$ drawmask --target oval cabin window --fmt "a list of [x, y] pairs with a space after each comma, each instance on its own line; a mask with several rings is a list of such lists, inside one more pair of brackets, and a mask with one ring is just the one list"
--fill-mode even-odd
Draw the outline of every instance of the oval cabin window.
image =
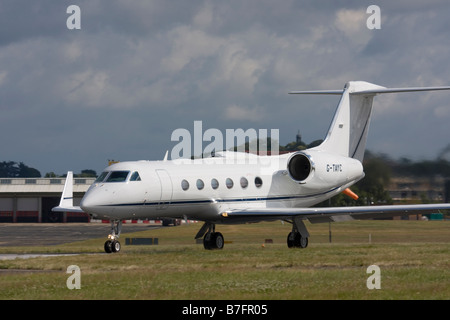
[[189, 189], [189, 182], [186, 180], [182, 180], [181, 185], [182, 189], [185, 191]]
[[196, 183], [196, 185], [198, 189], [198, 190], [202, 190], [204, 187], [204, 182], [200, 179], [198, 179]]
[[227, 178], [226, 181], [226, 186], [229, 190], [230, 189], [232, 188], [234, 184], [232, 179], [231, 178]]

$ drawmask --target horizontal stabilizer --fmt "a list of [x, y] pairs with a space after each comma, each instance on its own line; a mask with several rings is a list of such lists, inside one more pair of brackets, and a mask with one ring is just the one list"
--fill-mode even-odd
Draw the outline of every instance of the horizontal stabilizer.
[[[393, 93], [412, 92], [429, 91], [450, 90], [450, 86], [426, 87], [395, 88], [388, 88], [371, 84], [362, 81], [355, 82], [361, 87], [359, 88], [355, 86], [349, 89], [349, 94], [374, 94]], [[321, 90], [299, 91], [292, 91], [288, 94], [313, 94], [336, 95], [342, 95], [349, 85], [345, 85], [347, 86], [342, 90]]]
[[315, 90], [311, 91], [292, 91], [288, 93], [291, 94], [316, 94], [333, 95], [343, 95], [341, 94], [345, 91], [343, 90]]
[[378, 89], [366, 90], [355, 92], [349, 92], [352, 94], [373, 94], [394, 93], [410, 92], [429, 91], [450, 90], [450, 86], [443, 86], [441, 87], [422, 87], [400, 88], [392, 88]]

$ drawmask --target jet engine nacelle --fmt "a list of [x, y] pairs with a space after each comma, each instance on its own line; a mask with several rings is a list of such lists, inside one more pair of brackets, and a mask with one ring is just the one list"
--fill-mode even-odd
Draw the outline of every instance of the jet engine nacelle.
[[352, 181], [357, 181], [364, 177], [363, 167], [359, 160], [325, 152], [314, 150], [306, 150], [304, 151], [296, 152], [287, 160], [287, 170], [291, 179], [300, 184], [311, 184], [316, 186], [325, 185], [331, 186], [332, 185], [338, 186], [343, 185]]

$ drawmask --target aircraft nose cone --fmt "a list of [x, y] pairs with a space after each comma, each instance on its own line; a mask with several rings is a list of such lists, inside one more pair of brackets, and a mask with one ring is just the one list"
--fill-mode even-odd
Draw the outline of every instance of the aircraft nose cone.
[[103, 193], [98, 191], [94, 188], [87, 191], [81, 201], [80, 204], [81, 209], [86, 213], [90, 214], [92, 216], [100, 218], [104, 216], [111, 209], [104, 207], [105, 201], [105, 197]]
[[80, 203], [80, 206], [83, 211], [87, 213], [90, 213], [94, 207], [95, 206], [93, 200], [91, 196], [90, 198], [88, 194], [86, 194], [82, 199]]

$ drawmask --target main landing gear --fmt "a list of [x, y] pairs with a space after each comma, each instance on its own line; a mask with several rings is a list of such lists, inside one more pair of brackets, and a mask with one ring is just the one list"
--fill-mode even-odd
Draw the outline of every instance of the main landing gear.
[[[219, 232], [215, 232], [215, 223], [205, 222], [195, 237], [195, 239], [199, 239], [203, 237], [204, 248], [208, 250], [217, 249], [223, 249], [224, 245], [224, 239], [223, 235]], [[287, 244], [289, 248], [306, 248], [308, 245], [309, 232], [307, 231], [306, 227], [301, 219], [296, 217], [292, 221], [292, 230], [289, 234], [287, 238]]]
[[308, 238], [306, 237], [302, 237], [300, 233], [298, 232], [290, 232], [287, 238], [287, 244], [289, 248], [306, 248], [308, 244]]
[[119, 238], [121, 231], [122, 225], [122, 221], [120, 220], [112, 220], [111, 223], [111, 231], [109, 235], [108, 234], [108, 239], [105, 243], [104, 245], [104, 249], [106, 253], [112, 253], [119, 252], [121, 248], [121, 244], [120, 243], [117, 239]]
[[224, 239], [223, 235], [219, 232], [215, 232], [215, 224], [207, 222], [205, 222], [205, 223], [199, 231], [194, 239], [198, 239], [204, 236], [203, 240], [204, 248], [208, 250], [219, 249], [223, 249], [224, 245]]
[[301, 219], [295, 218], [294, 218], [292, 222], [292, 230], [289, 234], [287, 238], [287, 246], [290, 248], [306, 248], [308, 244], [309, 233], [306, 228], [306, 227]]

